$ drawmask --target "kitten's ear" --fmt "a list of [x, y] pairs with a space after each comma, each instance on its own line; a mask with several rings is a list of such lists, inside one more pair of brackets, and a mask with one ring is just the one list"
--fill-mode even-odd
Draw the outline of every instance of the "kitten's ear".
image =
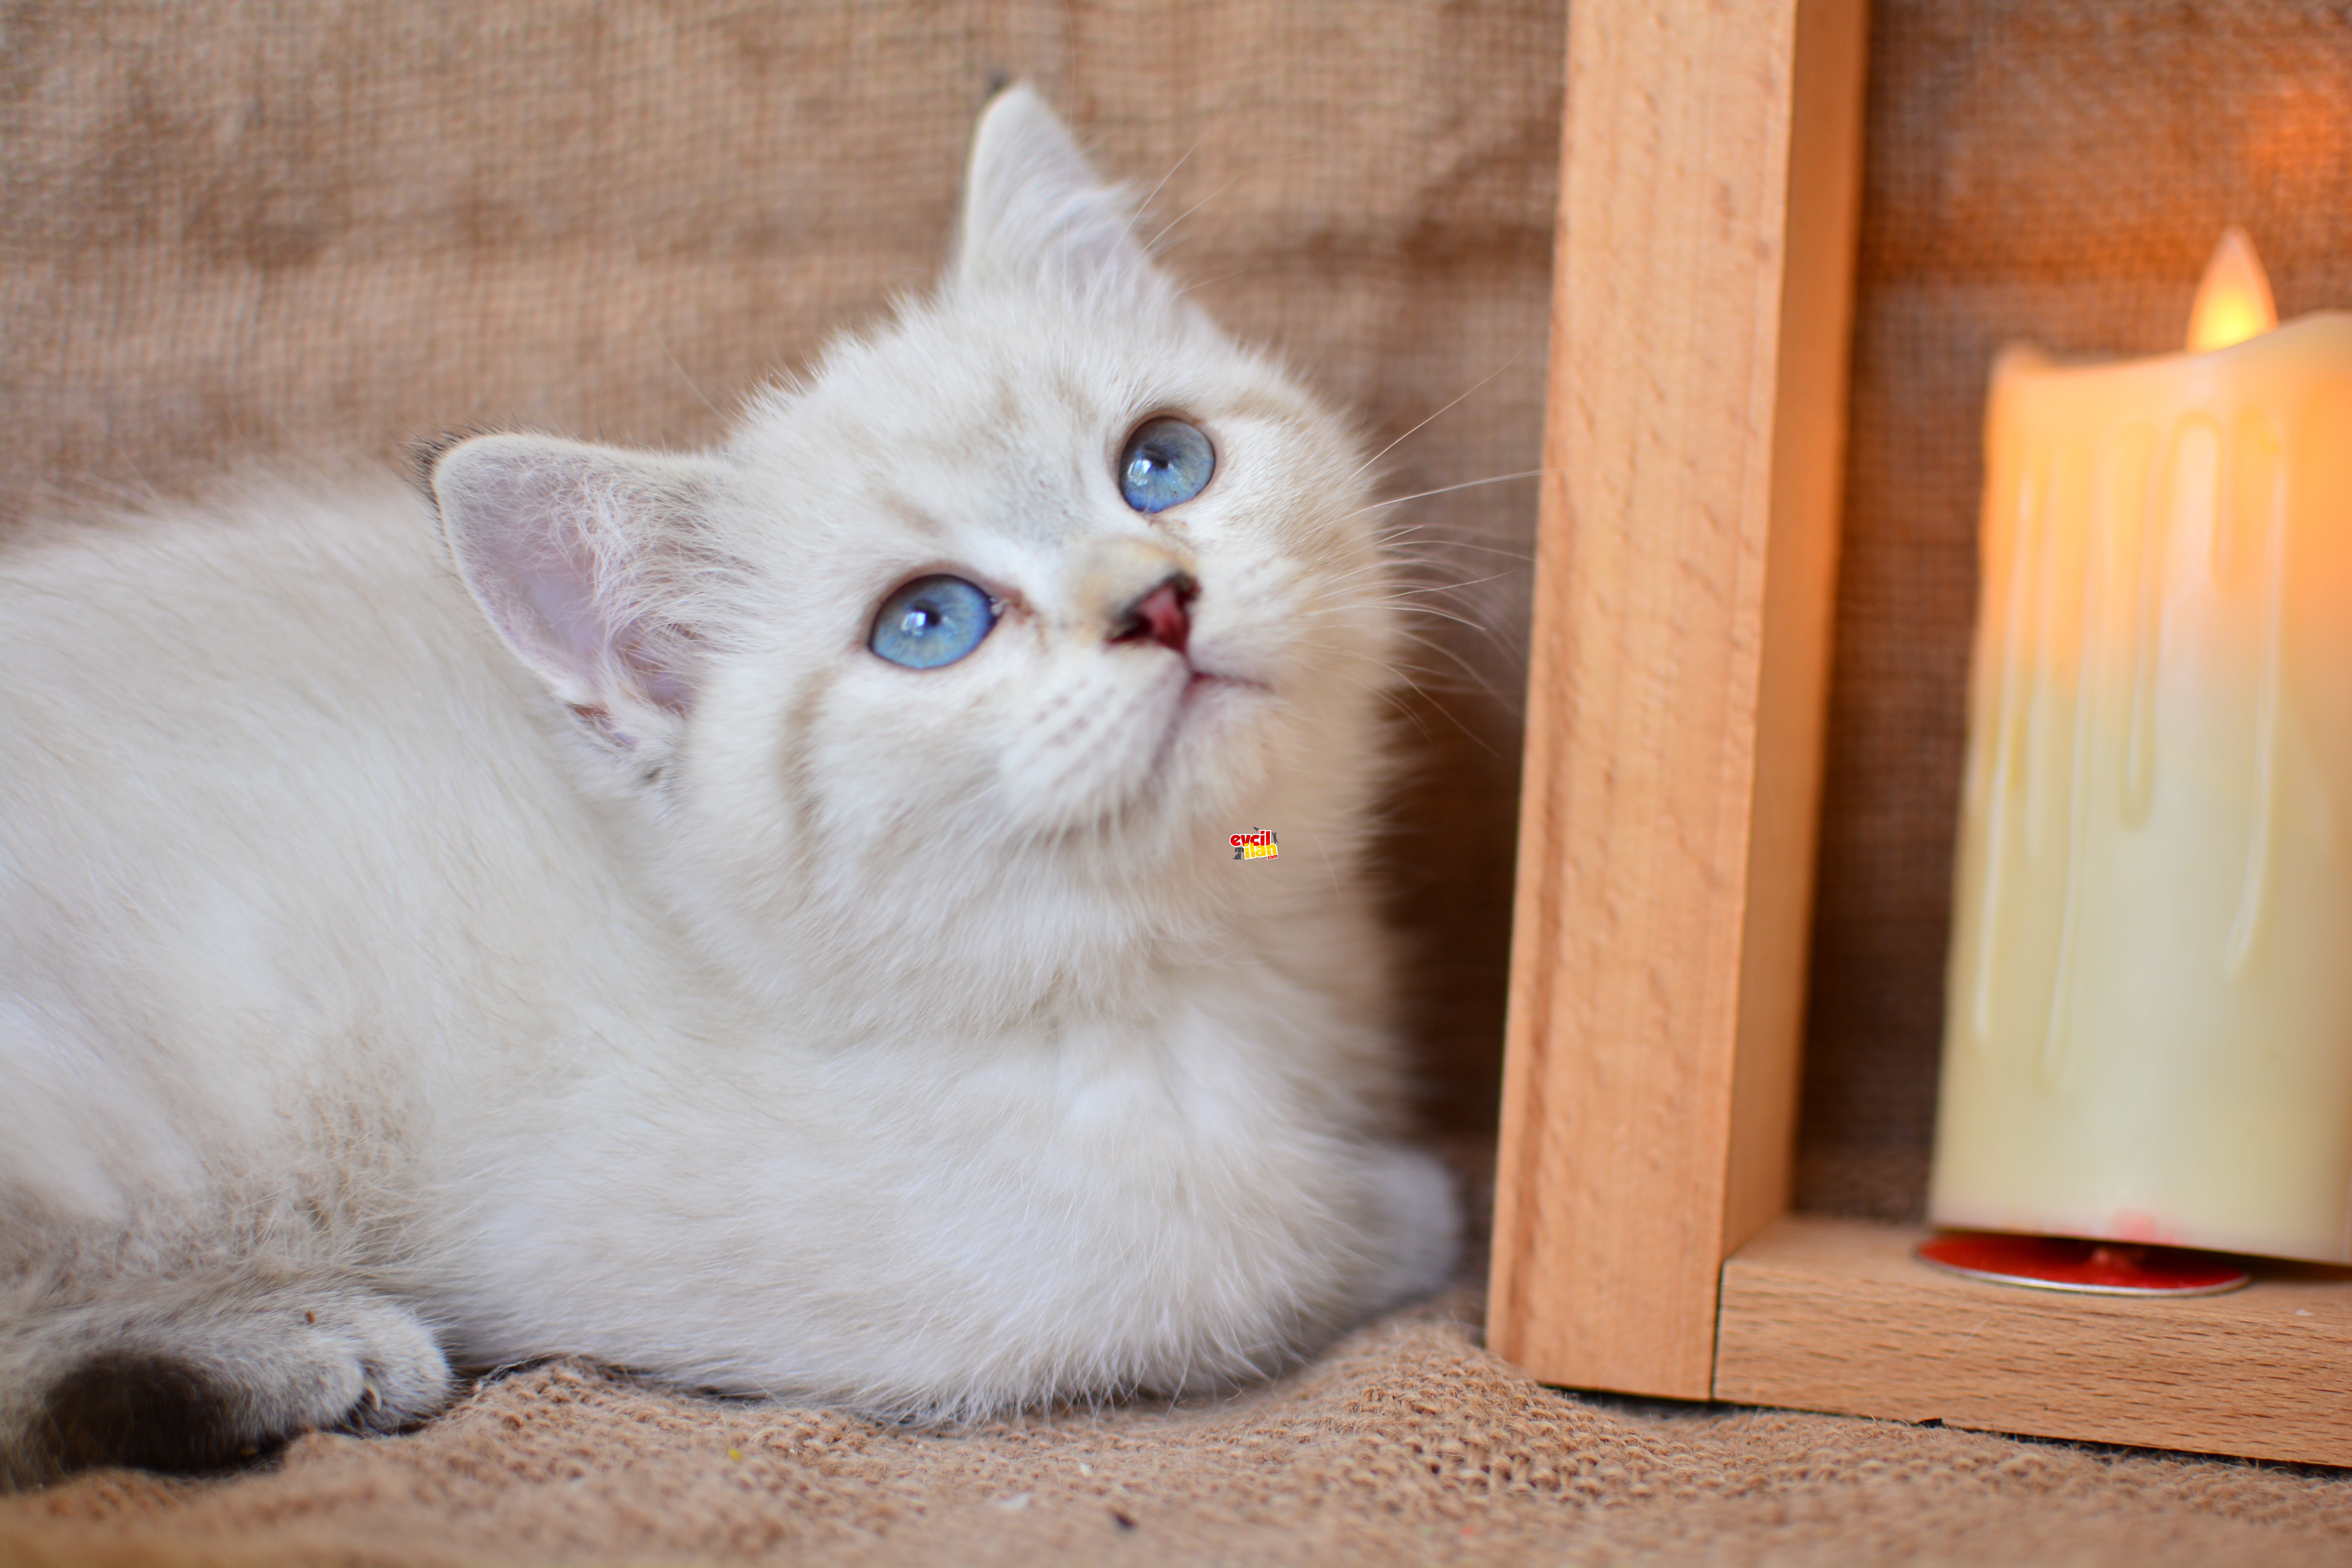
[[1098, 181], [1066, 127], [1034, 90], [1022, 83], [999, 93], [982, 114], [975, 134], [967, 175], [953, 277], [963, 284], [1043, 284], [1077, 293], [1157, 294], [1168, 287], [1133, 235], [1130, 202], [1125, 192]]
[[614, 744], [634, 752], [661, 752], [674, 743], [697, 693], [702, 623], [715, 616], [725, 563], [709, 542], [704, 516], [719, 474], [709, 460], [662, 457], [537, 437], [498, 434], [467, 440], [441, 454], [431, 468], [431, 483], [457, 564], [467, 586], [506, 643], [555, 695]]

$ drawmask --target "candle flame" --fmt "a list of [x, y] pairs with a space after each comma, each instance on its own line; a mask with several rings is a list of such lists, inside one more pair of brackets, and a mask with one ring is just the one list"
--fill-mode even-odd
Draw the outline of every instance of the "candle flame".
[[2229, 346], [2273, 330], [2278, 321], [2267, 276], [2244, 229], [2233, 225], [2226, 228], [2209, 262], [2193, 304], [2187, 346], [2190, 352], [2200, 353]]

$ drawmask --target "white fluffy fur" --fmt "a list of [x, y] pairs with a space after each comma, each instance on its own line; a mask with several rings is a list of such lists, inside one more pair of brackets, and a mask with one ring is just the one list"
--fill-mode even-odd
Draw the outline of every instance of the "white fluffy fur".
[[[194, 1459], [318, 1425], [393, 1426], [432, 1411], [459, 1365], [578, 1352], [685, 1384], [934, 1416], [1134, 1390], [1192, 1390], [1262, 1372], [1443, 1275], [1453, 1246], [1453, 1200], [1434, 1164], [1386, 1141], [1394, 1072], [1381, 996], [1385, 956], [1358, 866], [1381, 773], [1377, 713], [1397, 633], [1353, 444], [1340, 424], [1268, 362], [1237, 348], [1154, 271], [1051, 111], [1016, 88], [981, 122], [958, 254], [938, 295], [754, 403], [722, 447], [667, 457], [507, 435], [457, 445], [433, 469], [441, 515], [394, 480], [325, 494], [251, 487], [224, 504], [49, 531], [0, 564], [0, 1472], [22, 1481], [88, 1458], [57, 1426], [113, 1367], [181, 1365], [196, 1381]], [[915, 672], [866, 650], [875, 608], [899, 584], [935, 570], [971, 577], [1005, 601], [996, 631], [960, 664]], [[1129, 431], [1171, 410], [1210, 433], [1218, 468], [1204, 494], [1154, 519], [1122, 503], [1114, 468]], [[1110, 636], [1137, 595], [1178, 569], [1199, 584], [1189, 652]], [[1235, 864], [1229, 833], [1276, 828], [1279, 858]]]

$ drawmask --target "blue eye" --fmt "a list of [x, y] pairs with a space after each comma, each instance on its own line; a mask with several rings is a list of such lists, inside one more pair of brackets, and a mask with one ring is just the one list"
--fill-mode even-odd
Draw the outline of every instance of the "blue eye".
[[887, 660], [910, 668], [926, 669], [951, 664], [969, 655], [986, 637], [997, 620], [996, 607], [989, 594], [965, 579], [936, 574], [911, 582], [889, 595], [878, 611], [868, 639], [871, 650]]
[[1192, 425], [1174, 418], [1155, 418], [1139, 426], [1129, 438], [1120, 459], [1120, 485], [1126, 502], [1139, 512], [1156, 513], [1193, 498], [1205, 488], [1214, 469], [1214, 454], [1205, 436]]

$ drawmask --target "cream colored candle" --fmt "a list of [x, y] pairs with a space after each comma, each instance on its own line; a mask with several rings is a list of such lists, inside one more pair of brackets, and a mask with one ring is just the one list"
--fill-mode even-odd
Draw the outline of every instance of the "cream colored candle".
[[2161, 1243], [2352, 1263], [2352, 314], [2325, 311], [2273, 330], [2269, 293], [2250, 247], [2232, 230], [2200, 289], [2188, 353], [2131, 363], [2068, 366], [2015, 349], [1997, 363], [1989, 406], [1982, 557], [1931, 1217], [1943, 1225]]

